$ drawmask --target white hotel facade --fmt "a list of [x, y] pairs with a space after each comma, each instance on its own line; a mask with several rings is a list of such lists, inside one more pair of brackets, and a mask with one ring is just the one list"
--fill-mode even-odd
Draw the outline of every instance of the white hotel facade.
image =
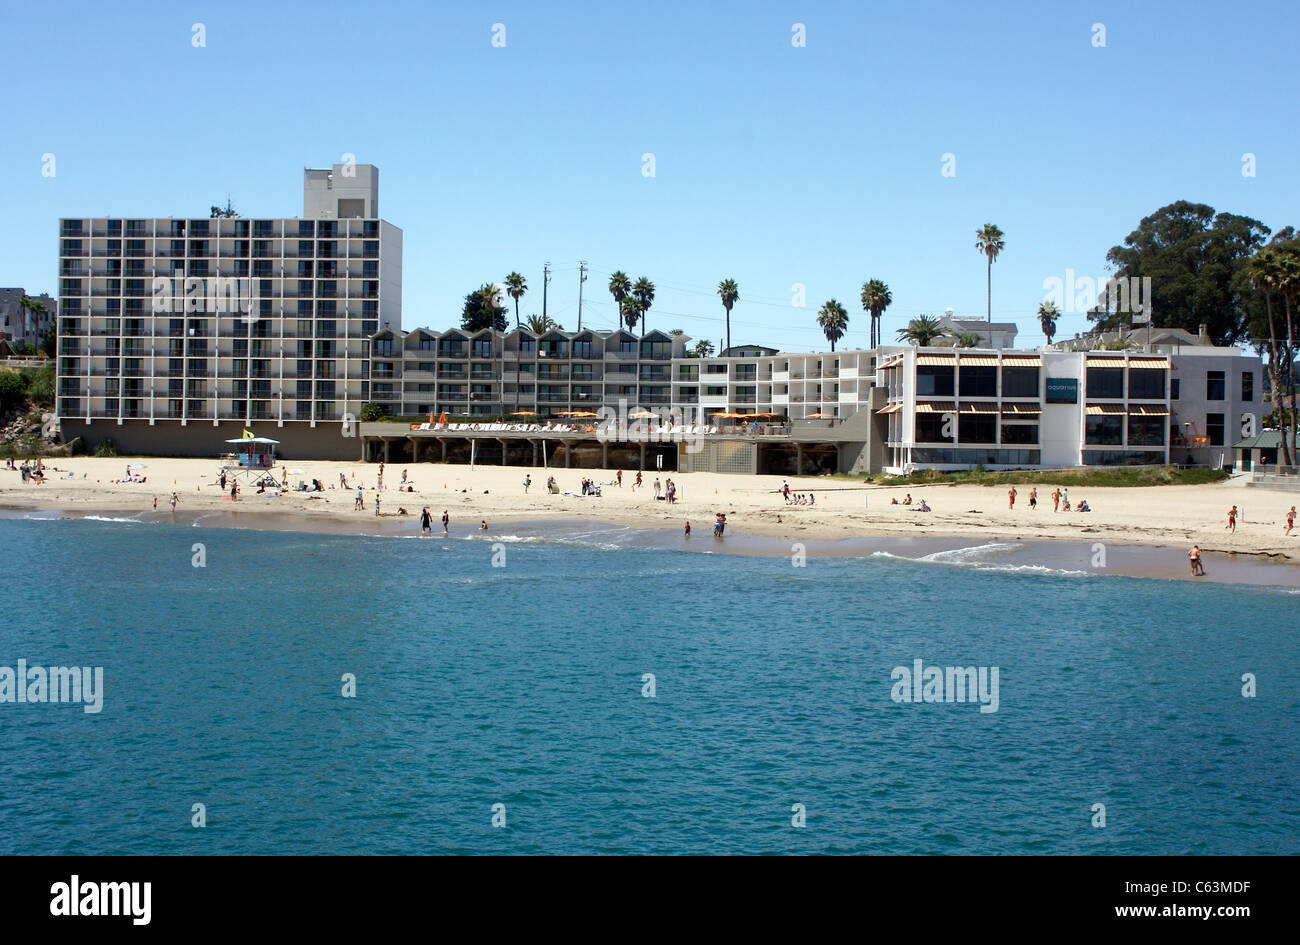
[[[369, 340], [385, 323], [401, 324], [402, 230], [378, 217], [378, 169], [367, 164], [304, 171], [303, 214], [298, 218], [63, 218], [59, 224], [59, 301], [56, 409], [65, 441], [81, 435], [91, 444], [110, 437], [122, 452], [215, 456], [248, 425], [283, 442], [292, 455], [352, 458], [356, 447], [340, 435], [343, 421], [369, 399]], [[237, 288], [235, 304], [211, 291], [217, 286]]]

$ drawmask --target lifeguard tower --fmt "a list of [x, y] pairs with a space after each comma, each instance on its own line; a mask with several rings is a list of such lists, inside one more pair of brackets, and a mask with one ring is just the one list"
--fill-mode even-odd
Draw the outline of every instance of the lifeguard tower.
[[259, 436], [230, 439], [226, 443], [239, 447], [223, 457], [223, 469], [231, 469], [244, 472], [246, 476], [253, 473], [264, 474], [271, 471], [275, 464], [275, 449], [280, 443], [276, 440]]

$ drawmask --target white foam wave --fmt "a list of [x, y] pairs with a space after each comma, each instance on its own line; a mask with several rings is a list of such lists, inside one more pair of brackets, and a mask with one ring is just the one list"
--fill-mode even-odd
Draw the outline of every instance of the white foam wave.
[[884, 558], [923, 564], [935, 564], [971, 568], [976, 570], [1012, 573], [1031, 573], [1058, 576], [1090, 576], [1093, 572], [1081, 570], [1053, 568], [1041, 565], [1027, 565], [1001, 564], [980, 560], [973, 552], [985, 554], [992, 548], [1000, 548], [1006, 550], [1024, 547], [1014, 543], [992, 544], [932, 554], [914, 558], [885, 551], [875, 551], [868, 557], [875, 558]]

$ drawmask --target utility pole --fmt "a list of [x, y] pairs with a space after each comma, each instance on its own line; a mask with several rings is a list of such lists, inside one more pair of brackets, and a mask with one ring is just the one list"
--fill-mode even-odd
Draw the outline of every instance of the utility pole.
[[543, 319], [547, 318], [547, 287], [551, 278], [550, 273], [550, 264], [548, 260], [544, 265], [543, 296]]
[[587, 279], [587, 265], [586, 261], [579, 261], [579, 269], [580, 277], [578, 307], [578, 317], [577, 330], [582, 331], [582, 296], [583, 292], [582, 287]]

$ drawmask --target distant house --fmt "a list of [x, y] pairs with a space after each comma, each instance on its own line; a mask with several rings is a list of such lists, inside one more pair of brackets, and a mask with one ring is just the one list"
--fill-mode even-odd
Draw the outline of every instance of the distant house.
[[779, 353], [779, 349], [756, 345], [734, 345], [723, 350], [718, 356], [722, 358], [748, 358], [773, 356]]
[[1018, 330], [1016, 324], [1008, 322], [990, 323], [982, 319], [970, 319], [945, 316], [939, 320], [940, 327], [951, 334], [935, 341], [934, 347], [952, 347], [955, 343], [954, 335], [967, 334], [979, 336], [981, 340], [978, 347], [987, 348], [1014, 348]]
[[1146, 326], [1119, 329], [1115, 331], [1091, 332], [1080, 334], [1054, 342], [1050, 347], [1054, 350], [1065, 351], [1079, 351], [1102, 350], [1109, 347], [1116, 348], [1122, 345], [1135, 349], [1145, 349], [1149, 343], [1151, 351], [1170, 353], [1180, 346], [1213, 346], [1206, 326], [1202, 324], [1200, 335], [1182, 329], [1170, 327], [1163, 328], [1152, 326], [1149, 331]]
[[45, 293], [29, 297], [45, 304], [47, 311], [42, 314], [26, 311], [19, 305], [20, 300], [29, 294], [23, 287], [0, 288], [0, 337], [12, 342], [15, 348], [21, 350], [23, 345], [28, 344], [38, 347], [48, 331], [56, 322], [58, 301]]
[[1265, 430], [1251, 437], [1244, 438], [1233, 445], [1235, 457], [1234, 467], [1236, 472], [1249, 472], [1259, 465], [1276, 465], [1281, 444], [1281, 432], [1276, 430]]

